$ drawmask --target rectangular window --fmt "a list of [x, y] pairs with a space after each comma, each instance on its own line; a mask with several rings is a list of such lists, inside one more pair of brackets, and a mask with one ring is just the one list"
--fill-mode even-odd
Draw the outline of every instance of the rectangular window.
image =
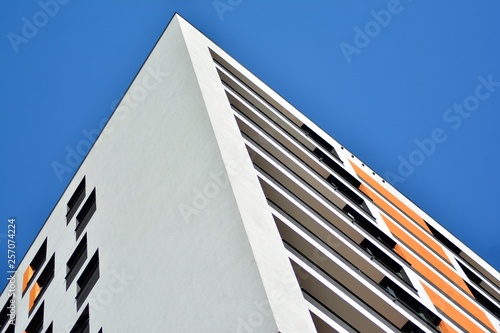
[[356, 188], [360, 188], [361, 182], [357, 179], [341, 166], [323, 152], [320, 150], [316, 148], [313, 152], [314, 155], [319, 158], [320, 162], [321, 161], [343, 178]]
[[[5, 327], [9, 326], [5, 331], [5, 333], [14, 332], [15, 324], [15, 312], [12, 312], [12, 318], [11, 315], [11, 310], [15, 311], [17, 306], [17, 305], [12, 295], [11, 298], [10, 296], [0, 312], [0, 332], [4, 332]], [[12, 319], [14, 324], [10, 324]]]
[[395, 302], [399, 302], [423, 320], [434, 329], [439, 331], [438, 327], [441, 321], [441, 319], [433, 313], [427, 308], [409, 294], [390, 279], [385, 276], [378, 284], [383, 288], [393, 297]]
[[[425, 331], [421, 329], [412, 322], [410, 321], [409, 321], [401, 328], [401, 332], [404, 333], [425, 333]], [[436, 330], [437, 332], [437, 329]]]
[[478, 285], [480, 285], [482, 281], [482, 280], [480, 277], [467, 267], [461, 263], [457, 261], [459, 265], [462, 269], [467, 277], [473, 282]]
[[9, 325], [9, 327], [3, 332], [6, 333], [15, 333], [15, 324], [13, 325]]
[[99, 262], [98, 249], [92, 257], [84, 270], [77, 281], [78, 292], [76, 297], [77, 303], [77, 309], [79, 309], [84, 302], [99, 278]]
[[424, 220], [425, 223], [435, 238], [438, 240], [450, 250], [456, 254], [458, 255], [462, 252], [460, 248], [454, 244], [448, 239], [434, 228], [428, 223]]
[[366, 238], [359, 244], [371, 257], [375, 259], [391, 271], [408, 285], [413, 288], [413, 286], [404, 269], [404, 268], [395, 261], [367, 239]]
[[90, 328], [89, 321], [90, 320], [89, 315], [89, 306], [87, 305], [71, 330], [70, 333], [88, 333], [90, 332]]
[[67, 213], [66, 215], [67, 225], [71, 219], [74, 215], [81, 203], [85, 197], [86, 181], [84, 176], [83, 179], [80, 183], [71, 197], [67, 204]]
[[327, 179], [327, 181], [331, 184], [340, 192], [345, 196], [348, 198], [362, 209], [371, 216], [373, 216], [372, 215], [369, 209], [364, 200], [347, 186], [334, 176], [333, 175], [329, 175]]
[[67, 263], [67, 273], [65, 278], [66, 280], [66, 289], [68, 289], [77, 274], [80, 270], [87, 258], [87, 235], [85, 234], [73, 253], [69, 259]]
[[40, 275], [38, 279], [33, 286], [30, 292], [30, 298], [29, 307], [30, 311], [32, 310], [47, 288], [52, 280], [54, 276], [55, 262], [55, 253], [49, 261]]
[[27, 333], [41, 333], [43, 328], [44, 307], [44, 303], [42, 303], [35, 315], [33, 317], [31, 321], [24, 332]]
[[473, 286], [466, 282], [465, 282], [471, 292], [476, 300], [494, 315], [499, 319], [500, 319], [500, 309], [494, 302], [490, 301], [487, 297], [482, 294]]
[[47, 244], [47, 239], [45, 239], [43, 243], [28, 267], [25, 271], [23, 277], [23, 289], [22, 287], [23, 296], [27, 288], [31, 283], [44, 262], [46, 258]]
[[333, 146], [316, 133], [310, 128], [306, 125], [304, 123], [301, 127], [301, 128], [305, 133], [308, 136], [314, 141], [322, 147], [331, 153], [334, 157], [340, 161], [341, 161], [340, 157], [338, 155], [335, 150]]
[[96, 210], [96, 192], [95, 187], [92, 192], [89, 196], [78, 215], [76, 219], [76, 234], [77, 240], [81, 234]]
[[393, 250], [396, 245], [395, 241], [376, 226], [366, 219], [354, 209], [347, 204], [342, 210], [357, 224], [361, 227], [372, 236], [377, 239], [387, 247], [392, 250]]

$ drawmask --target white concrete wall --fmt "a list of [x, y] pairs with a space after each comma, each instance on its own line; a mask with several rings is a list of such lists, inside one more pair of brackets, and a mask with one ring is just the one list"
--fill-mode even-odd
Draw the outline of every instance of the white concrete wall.
[[[285, 332], [309, 332], [313, 327], [305, 306], [302, 314], [294, 312], [287, 314], [277, 309], [277, 305], [293, 309], [289, 301], [300, 300], [300, 292], [296, 283], [289, 294], [282, 273], [292, 272], [285, 253], [272, 254], [280, 239], [269, 213], [266, 221], [259, 220], [266, 214], [265, 208], [252, 210], [251, 205], [244, 205], [245, 212], [240, 215], [242, 190], [250, 187], [249, 198], [253, 202], [265, 203], [263, 194], [256, 193], [258, 185], [256, 176], [243, 176], [251, 167], [250, 160], [238, 161], [241, 152], [227, 152], [243, 145], [235, 142], [236, 125], [233, 121], [230, 137], [221, 137], [225, 119], [214, 119], [213, 109], [207, 113], [206, 88], [198, 85], [213, 81], [200, 79], [200, 69], [193, 70], [192, 58], [200, 55], [189, 54], [182, 35], [178, 17], [174, 17], [66, 191], [19, 268], [18, 291], [21, 286], [22, 274], [41, 243], [48, 235], [48, 259], [56, 250], [56, 270], [54, 279], [43, 296], [45, 303], [45, 329], [53, 319], [55, 333], [69, 330], [85, 306], [76, 312], [76, 278], [67, 292], [65, 287], [66, 263], [80, 240], [75, 239], [75, 218], [66, 226], [66, 203], [85, 174], [87, 181], [87, 196], [96, 186], [97, 210], [85, 230], [88, 240], [88, 261], [98, 247], [100, 260], [100, 278], [89, 297], [91, 308], [91, 332], [97, 332], [102, 325], [103, 332], [278, 332], [288, 319], [298, 327]], [[22, 332], [27, 324], [27, 295], [22, 300], [19, 294], [17, 332]], [[273, 226], [259, 226], [249, 242], [249, 224], [266, 222]], [[255, 233], [275, 229], [260, 241]], [[270, 253], [265, 253], [265, 242], [273, 239]], [[223, 104], [220, 94], [208, 102]], [[2, 305], [8, 299], [4, 293], [0, 299]], [[264, 263], [267, 254], [270, 262]]]
[[[209, 40], [183, 19], [179, 18], [183, 32], [198, 80], [215, 136], [219, 144], [221, 154], [226, 170], [230, 171], [228, 175], [242, 221], [253, 252], [256, 263], [266, 291], [266, 298], [260, 299], [260, 303], [268, 299], [274, 317], [280, 332], [296, 333], [316, 332], [306, 304], [285, 250], [278, 231], [257, 177], [256, 172], [245, 147], [239, 130], [211, 56], [209, 52], [209, 48], [241, 68], [243, 67], [238, 64], [216, 45]], [[256, 332], [265, 332], [257, 328]]]

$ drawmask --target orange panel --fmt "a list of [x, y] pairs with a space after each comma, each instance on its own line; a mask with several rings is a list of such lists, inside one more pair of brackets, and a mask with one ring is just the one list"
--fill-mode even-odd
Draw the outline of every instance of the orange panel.
[[[480, 332], [484, 331], [473, 322], [460, 312], [459, 312], [453, 304], [451, 304], [446, 300], [433, 291], [433, 290], [424, 284], [422, 284], [426, 292], [430, 298], [433, 304], [441, 311], [451, 318], [468, 332]], [[484, 319], [480, 320], [486, 327], [490, 328], [493, 332], [497, 332], [491, 323], [486, 317], [483, 312]]]
[[[396, 246], [395, 251], [411, 264], [413, 268], [417, 271], [437, 288], [441, 290], [444, 294], [449, 296], [449, 298], [455, 300], [464, 309], [478, 320], [488, 327], [495, 331], [490, 321], [482, 310], [472, 301], [451, 287], [449, 283], [440, 277], [427, 267], [416, 257], [400, 246]], [[435, 303], [431, 295], [428, 293], [432, 301], [440, 310], [449, 315], [446, 311]], [[453, 311], [459, 312], [455, 309], [456, 305], [447, 303], [446, 308], [453, 308]], [[455, 320], [453, 315], [449, 316]], [[461, 325], [462, 325], [457, 319], [456, 321]], [[473, 330], [468, 332], [477, 332]]]
[[405, 217], [387, 203], [376, 193], [364, 185], [361, 189], [364, 193], [370, 196], [374, 202], [376, 204], [385, 212], [419, 239], [441, 257], [448, 262], [451, 263], [448, 257], [445, 253], [441, 245], [411, 222]]
[[33, 268], [30, 266], [29, 265], [24, 273], [23, 278], [23, 282], [22, 291], [23, 293], [26, 288], [30, 279], [31, 279], [34, 273]]
[[399, 227], [389, 219], [382, 215], [382, 217], [393, 234], [416, 253], [417, 253], [425, 259], [437, 270], [454, 282], [461, 288], [472, 296], [471, 292], [460, 276], [456, 272], [446, 265], [439, 261], [437, 257], [432, 253], [409, 236], [404, 230]]
[[441, 321], [439, 325], [439, 327], [442, 333], [456, 333], [458, 332], [454, 329], [448, 324], [444, 321]]
[[40, 293], [41, 289], [37, 281], [33, 286], [30, 292], [29, 307], [29, 309], [30, 311], [34, 304], [36, 299]]
[[422, 218], [411, 209], [392, 194], [382, 186], [370, 176], [360, 168], [350, 161], [350, 163], [354, 169], [357, 174], [367, 183], [371, 186], [382, 195], [395, 206], [403, 212], [430, 233], [431, 233], [427, 226]]
[[394, 251], [411, 264], [411, 261], [410, 263], [411, 258], [407, 258], [406, 251], [398, 244], [396, 244], [395, 248], [394, 246]]

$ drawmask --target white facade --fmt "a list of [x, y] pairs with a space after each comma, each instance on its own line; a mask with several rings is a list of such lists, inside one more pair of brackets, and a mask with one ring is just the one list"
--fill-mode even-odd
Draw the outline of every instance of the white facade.
[[[500, 275], [417, 207], [384, 182], [345, 149], [178, 15], [171, 21], [43, 227], [17, 270], [16, 332], [270, 332], [292, 333], [323, 332], [423, 332], [480, 330], [499, 331], [500, 320], [495, 312], [500, 299]], [[0, 307], [9, 304], [8, 289], [0, 296]], [[34, 273], [23, 293], [23, 277], [33, 269]], [[438, 237], [445, 237], [463, 252], [454, 251]], [[82, 180], [85, 185], [84, 200], [77, 199]], [[413, 217], [413, 213], [435, 228], [434, 232]], [[477, 303], [478, 292], [493, 304]], [[474, 282], [464, 266], [483, 280]], [[88, 327], [76, 328], [78, 320], [88, 321]], [[39, 331], [35, 328], [40, 312], [43, 323]], [[68, 207], [75, 207], [73, 216], [67, 221]], [[47, 274], [54, 255], [53, 277]], [[98, 272], [90, 269], [98, 256]], [[90, 200], [95, 192], [95, 213]], [[37, 266], [41, 251], [46, 258]], [[6, 323], [0, 333], [13, 328]], [[411, 306], [400, 303], [407, 296]], [[452, 277], [441, 268], [455, 272]], [[458, 305], [452, 300], [465, 299]]]

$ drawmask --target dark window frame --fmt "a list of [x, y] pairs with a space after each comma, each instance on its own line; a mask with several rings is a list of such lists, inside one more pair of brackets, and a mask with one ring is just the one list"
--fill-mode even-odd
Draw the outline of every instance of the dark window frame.
[[372, 223], [365, 218], [358, 212], [350, 206], [346, 205], [342, 210], [346, 215], [350, 217], [353, 222], [354, 222], [367, 232], [373, 237], [378, 240], [393, 252], [395, 247], [397, 243], [393, 239]]
[[36, 282], [40, 287], [40, 292], [36, 297], [34, 301], [33, 305], [29, 311], [30, 314], [36, 307], [42, 298], [43, 295], [53, 279], [55, 274], [55, 255], [54, 253], [47, 263], [44, 268]]
[[37, 277], [37, 275], [40, 270], [43, 266], [46, 260], [47, 256], [47, 239], [46, 237], [44, 241], [30, 263], [30, 265], [29, 265], [33, 270], [33, 274], [26, 284], [26, 286], [22, 292], [22, 298], [30, 288], [29, 289], [30, 286]]
[[[499, 319], [500, 319], [500, 307], [485, 296], [480, 293], [477, 289], [481, 287], [477, 288], [476, 288], [472, 285], [464, 281], [468, 287], [474, 297], [478, 303], [482, 305], [485, 308], [492, 314]], [[481, 288], [482, 289], [480, 290], [485, 290]]]
[[399, 286], [386, 276], [378, 283], [382, 288], [387, 291], [388, 294], [392, 296], [394, 301], [397, 301], [403, 305], [412, 312], [432, 327], [437, 330], [442, 319], [421, 303]]
[[339, 180], [338, 178], [331, 174], [325, 179], [334, 187], [334, 188], [340, 192], [352, 202], [356, 204], [360, 208], [372, 217], [373, 217], [364, 199]]
[[412, 284], [403, 266], [398, 263], [375, 245], [369, 239], [365, 238], [359, 245], [371, 258], [376, 260], [388, 269], [409, 287], [416, 291], [415, 287]]
[[88, 304], [82, 312], [80, 316], [75, 323], [70, 332], [71, 333], [89, 333], [90, 331], [90, 321], [89, 306]]
[[83, 304], [93, 288], [99, 279], [100, 274], [99, 269], [99, 253], [97, 249], [80, 276], [77, 281], [78, 292], [75, 298], [77, 305], [78, 310]]
[[76, 218], [76, 226], [75, 231], [77, 240], [94, 214], [97, 208], [96, 203], [96, 191], [95, 187], [88, 197], [81, 209]]
[[329, 143], [322, 137], [319, 135], [308, 126], [306, 124], [302, 124], [300, 127], [308, 137], [312, 139], [313, 141], [333, 155], [336, 159], [343, 163], [341, 159], [333, 146]]
[[319, 160], [325, 164], [332, 170], [347, 181], [354, 187], [359, 189], [361, 185], [361, 181], [360, 181], [336, 162], [321, 150], [316, 147], [312, 152]]
[[53, 333], [53, 322], [51, 322], [47, 329], [46, 329], [44, 333]]
[[70, 258], [68, 260], [66, 266], [67, 271], [65, 279], [66, 281], [66, 290], [67, 290], [77, 275], [80, 270], [83, 266], [88, 256], [87, 245], [87, 233], [82, 238], [79, 244], [78, 244]]
[[416, 324], [409, 320], [401, 329], [401, 332], [404, 333], [425, 333], [425, 331], [418, 327]]
[[41, 333], [43, 329], [44, 320], [44, 304], [43, 301], [39, 308], [34, 315], [28, 325], [24, 331], [24, 332], [29, 333]]
[[459, 255], [462, 251], [459, 247], [454, 244], [446, 237], [438, 231], [431, 225], [426, 221], [424, 220], [425, 223], [428, 228], [431, 232], [434, 237], [450, 250], [457, 255]]
[[[14, 324], [13, 326], [10, 322], [10, 309], [8, 308], [11, 303], [11, 300], [14, 300], [15, 303], [14, 295], [11, 295], [7, 300], [5, 304], [0, 312], [0, 317], [2, 321], [1, 323], [0, 321], [0, 332], [2, 332], [7, 325], [12, 326], [5, 330], [6, 333], [10, 332], [14, 332], [15, 324], [17, 319], [15, 316], [14, 320]], [[15, 307], [16, 306], [18, 305], [14, 303]]]
[[70, 221], [78, 209], [81, 203], [85, 197], [86, 191], [86, 177], [84, 176], [82, 180], [69, 200], [67, 204], [67, 211], [66, 218], [67, 222], [65, 223], [69, 224]]

